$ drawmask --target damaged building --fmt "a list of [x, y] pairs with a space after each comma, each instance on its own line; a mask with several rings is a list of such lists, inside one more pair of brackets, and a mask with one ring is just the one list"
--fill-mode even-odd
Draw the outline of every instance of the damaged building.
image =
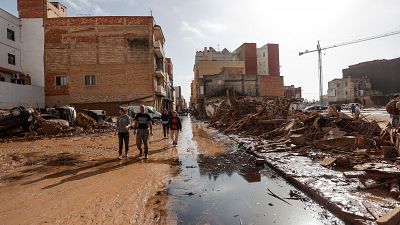
[[279, 45], [275, 44], [267, 44], [258, 49], [255, 43], [245, 43], [235, 50], [231, 52], [225, 48], [221, 51], [217, 51], [212, 47], [196, 52], [194, 70], [194, 79], [191, 85], [191, 102], [190, 104], [192, 108], [200, 109], [205, 98], [216, 96], [225, 95], [227, 90], [239, 95], [270, 97], [278, 97], [284, 95], [283, 77], [280, 76], [279, 53]]
[[396, 94], [400, 93], [400, 85], [398, 81], [400, 73], [400, 58], [388, 60], [377, 60], [365, 62], [350, 66], [342, 71], [343, 75], [343, 79], [335, 79], [329, 82], [328, 83], [328, 99], [330, 103], [336, 103], [341, 104], [353, 102], [360, 103], [367, 107], [374, 106], [380, 106], [384, 105]]
[[103, 109], [112, 114], [116, 114], [119, 105], [144, 104], [153, 106], [158, 110], [172, 107], [172, 93], [173, 89], [172, 60], [166, 58], [164, 50], [165, 38], [161, 26], [157, 25], [152, 16], [101, 16], [67, 17], [67, 8], [60, 3], [37, 0], [18, 0], [19, 17], [40, 20], [43, 34], [44, 70], [43, 75], [46, 106], [50, 107], [70, 104], [74, 106], [79, 110], [84, 109]]

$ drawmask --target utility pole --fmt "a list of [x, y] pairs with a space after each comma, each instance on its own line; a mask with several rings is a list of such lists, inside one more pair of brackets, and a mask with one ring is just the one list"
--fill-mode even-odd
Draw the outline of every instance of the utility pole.
[[317, 45], [318, 55], [318, 68], [319, 86], [319, 94], [320, 104], [323, 105], [323, 87], [322, 70], [322, 53], [320, 45], [320, 44], [319, 40]]

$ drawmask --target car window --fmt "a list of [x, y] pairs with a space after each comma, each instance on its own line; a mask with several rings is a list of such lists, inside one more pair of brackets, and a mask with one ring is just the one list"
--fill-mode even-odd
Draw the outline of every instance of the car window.
[[148, 113], [155, 113], [150, 109], [148, 109]]

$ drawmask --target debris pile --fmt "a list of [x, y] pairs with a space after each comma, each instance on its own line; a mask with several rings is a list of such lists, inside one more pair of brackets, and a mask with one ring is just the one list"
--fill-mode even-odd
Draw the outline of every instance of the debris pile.
[[80, 112], [72, 124], [66, 120], [47, 114], [43, 114], [33, 109], [27, 109], [23, 107], [16, 107], [8, 112], [2, 111], [0, 114], [0, 138], [4, 138], [3, 141], [31, 140], [40, 139], [47, 137], [58, 137], [78, 135], [99, 132], [107, 132], [114, 131], [116, 126], [114, 122], [108, 122], [104, 121], [98, 122], [88, 115]]
[[95, 129], [97, 127], [97, 123], [94, 119], [83, 113], [79, 113], [75, 121], [75, 125], [80, 126], [87, 130]]
[[372, 178], [374, 185], [370, 187], [366, 182], [365, 188], [385, 187], [396, 198], [400, 198], [399, 182], [400, 178], [400, 162], [399, 158], [400, 136], [389, 124], [384, 130], [374, 121], [368, 121], [365, 117], [353, 118], [343, 113], [307, 113], [299, 111], [289, 112], [290, 101], [286, 99], [266, 100], [267, 99], [245, 97], [241, 99], [227, 99], [222, 102], [209, 119], [212, 126], [226, 133], [250, 137], [255, 140], [251, 150], [263, 153], [287, 151], [300, 156], [307, 156], [317, 161], [323, 166], [334, 169], [349, 171], [357, 171], [356, 177], [364, 181]]

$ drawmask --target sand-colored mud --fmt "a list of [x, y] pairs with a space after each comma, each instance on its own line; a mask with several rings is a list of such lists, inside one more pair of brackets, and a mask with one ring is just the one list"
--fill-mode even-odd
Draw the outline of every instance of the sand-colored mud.
[[165, 203], [167, 197], [163, 190], [177, 171], [178, 159], [176, 148], [172, 148], [170, 141], [162, 139], [161, 134], [162, 130], [157, 127], [151, 140], [150, 149], [150, 159], [146, 161], [137, 158], [138, 151], [134, 143], [135, 136], [131, 134], [130, 157], [121, 161], [116, 160], [118, 139], [113, 133], [69, 138], [39, 140], [32, 142], [19, 142], [0, 144], [0, 223], [9, 225], [16, 224], [165, 224]]

